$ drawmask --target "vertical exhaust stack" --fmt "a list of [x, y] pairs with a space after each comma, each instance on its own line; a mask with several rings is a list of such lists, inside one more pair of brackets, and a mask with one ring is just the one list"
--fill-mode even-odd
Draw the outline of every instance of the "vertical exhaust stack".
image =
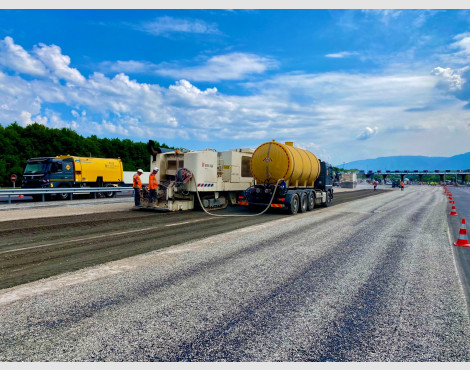
[[155, 144], [153, 140], [149, 140], [149, 141], [147, 145], [147, 149], [150, 155], [151, 154], [154, 162], [156, 159], [156, 155], [160, 153], [162, 153], [161, 152], [160, 148], [155, 148]]
[[164, 153], [176, 151], [174, 149], [160, 148], [155, 148], [155, 144], [153, 140], [149, 140], [147, 147], [148, 152], [152, 155], [154, 162], [156, 159], [156, 155], [159, 154]]

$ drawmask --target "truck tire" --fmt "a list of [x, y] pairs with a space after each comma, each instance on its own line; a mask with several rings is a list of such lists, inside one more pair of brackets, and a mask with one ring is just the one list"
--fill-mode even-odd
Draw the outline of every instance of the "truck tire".
[[[56, 195], [57, 199], [62, 200], [66, 200], [70, 199], [70, 193], [59, 193], [57, 194]], [[61, 186], [58, 188], [69, 188], [69, 186]]]
[[307, 211], [308, 203], [308, 198], [307, 193], [302, 193], [300, 200], [300, 204], [299, 211], [300, 213], [304, 213]]
[[331, 196], [330, 192], [327, 192], [326, 197], [326, 202], [323, 202], [322, 205], [324, 207], [329, 207], [329, 206], [331, 202]]
[[307, 208], [308, 211], [312, 211], [314, 209], [315, 205], [315, 196], [313, 192], [311, 192], [308, 197]]
[[293, 215], [297, 214], [299, 207], [299, 198], [297, 194], [294, 194], [292, 197], [290, 204], [289, 213]]
[[[106, 198], [110, 198], [114, 197], [116, 192], [110, 191], [108, 192], [102, 193]], [[107, 187], [114, 187], [113, 185], [109, 184], [107, 185], [105, 186]]]

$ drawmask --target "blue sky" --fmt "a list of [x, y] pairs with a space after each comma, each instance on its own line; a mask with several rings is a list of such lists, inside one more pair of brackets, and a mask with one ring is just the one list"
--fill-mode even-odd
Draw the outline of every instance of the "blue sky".
[[255, 148], [267, 140], [290, 141], [335, 164], [362, 159], [396, 155], [450, 156], [470, 151], [470, 10], [345, 10], [333, 9], [303, 10], [148, 10], [18, 10], [2, 9], [0, 13], [0, 124], [7, 125], [14, 121], [26, 126], [36, 121], [52, 128], [70, 127], [84, 136], [115, 137], [147, 142], [150, 138], [171, 145], [193, 149], [214, 148], [218, 150], [245, 147]]

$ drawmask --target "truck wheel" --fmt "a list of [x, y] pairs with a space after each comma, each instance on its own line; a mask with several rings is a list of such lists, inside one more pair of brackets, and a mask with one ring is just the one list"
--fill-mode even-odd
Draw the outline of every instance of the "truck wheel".
[[300, 202], [300, 206], [299, 211], [301, 213], [305, 213], [307, 211], [308, 201], [307, 194], [305, 193], [304, 192], [301, 196]]
[[[109, 192], [102, 193], [104, 194], [106, 198], [110, 198], [114, 197], [114, 196], [116, 192], [109, 191]], [[115, 186], [109, 185], [105, 186], [108, 187], [113, 187]]]
[[294, 215], [297, 214], [299, 207], [299, 198], [297, 194], [294, 194], [291, 200], [290, 204], [290, 208], [289, 210], [290, 214]]
[[326, 197], [326, 202], [325, 202], [321, 204], [325, 207], [329, 207], [329, 206], [331, 202], [331, 196], [330, 192], [327, 192]]
[[312, 211], [314, 209], [315, 205], [315, 197], [313, 192], [311, 192], [308, 197], [307, 208], [308, 211]]
[[[70, 193], [59, 193], [56, 195], [59, 200], [68, 200], [70, 197]], [[69, 188], [66, 186], [62, 186], [62, 188]]]

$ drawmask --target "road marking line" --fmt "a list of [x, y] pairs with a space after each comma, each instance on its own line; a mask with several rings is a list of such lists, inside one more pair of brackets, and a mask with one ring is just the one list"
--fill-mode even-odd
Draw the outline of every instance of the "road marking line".
[[[106, 237], [115, 236], [146, 231], [155, 229], [161, 227], [161, 224], [157, 226], [151, 227], [121, 232], [116, 232], [97, 236], [93, 236], [82, 238], [70, 240], [39, 245], [35, 246], [16, 249], [4, 251], [0, 252], [0, 255], [8, 253], [39, 248], [47, 247], [60, 244], [71, 243], [102, 238]], [[194, 223], [202, 221], [209, 220], [209, 218], [205, 218], [203, 219], [199, 219], [178, 223], [163, 225], [163, 227], [168, 227], [177, 226], [181, 225], [186, 224]]]

